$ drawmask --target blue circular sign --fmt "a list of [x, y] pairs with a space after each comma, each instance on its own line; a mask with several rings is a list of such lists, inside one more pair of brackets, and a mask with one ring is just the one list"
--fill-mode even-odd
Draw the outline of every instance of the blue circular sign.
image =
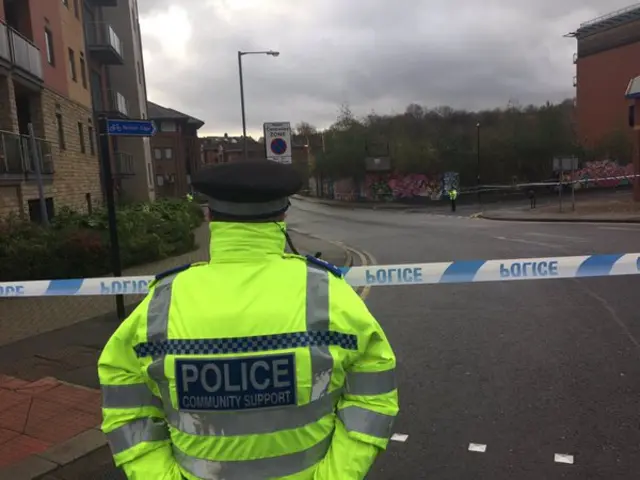
[[283, 155], [287, 150], [287, 142], [282, 138], [275, 138], [271, 143], [270, 147], [272, 152], [277, 155]]

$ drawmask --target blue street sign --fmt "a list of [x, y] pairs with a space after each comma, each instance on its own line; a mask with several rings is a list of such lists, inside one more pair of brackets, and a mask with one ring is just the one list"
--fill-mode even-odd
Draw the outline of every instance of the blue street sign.
[[157, 131], [155, 124], [152, 120], [137, 119], [133, 120], [107, 119], [107, 125], [108, 135], [113, 136], [142, 136], [140, 137], [154, 136]]

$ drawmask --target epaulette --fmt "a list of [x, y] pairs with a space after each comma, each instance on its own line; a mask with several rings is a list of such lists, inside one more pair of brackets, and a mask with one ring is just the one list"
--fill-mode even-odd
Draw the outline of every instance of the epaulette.
[[311, 255], [306, 255], [305, 257], [308, 263], [310, 263], [320, 267], [334, 274], [336, 277], [341, 278], [343, 277], [343, 271], [338, 267], [326, 261]]
[[193, 267], [201, 266], [209, 264], [206, 262], [197, 262], [193, 263], [187, 264], [181, 266], [175, 267], [156, 275], [154, 279], [154, 283], [156, 283], [160, 280], [169, 276], [179, 273]]

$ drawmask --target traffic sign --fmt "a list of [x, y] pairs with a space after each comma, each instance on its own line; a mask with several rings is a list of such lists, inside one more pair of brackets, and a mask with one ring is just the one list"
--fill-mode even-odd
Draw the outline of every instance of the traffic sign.
[[265, 148], [266, 159], [273, 161], [290, 164], [292, 163], [291, 138], [291, 127], [289, 122], [268, 122], [263, 125], [264, 130]]
[[132, 136], [143, 137], [154, 136], [157, 131], [155, 124], [152, 120], [138, 119], [131, 120], [115, 119], [107, 119], [107, 125], [108, 135], [113, 136]]

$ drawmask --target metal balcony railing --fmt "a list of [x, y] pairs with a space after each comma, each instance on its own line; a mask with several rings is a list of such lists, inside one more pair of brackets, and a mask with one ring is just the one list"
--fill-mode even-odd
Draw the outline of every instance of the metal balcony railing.
[[[4, 176], [24, 176], [27, 180], [29, 176], [35, 174], [35, 167], [34, 156], [32, 151], [30, 138], [28, 136], [0, 130], [0, 179]], [[51, 144], [47, 140], [37, 138], [36, 141], [37, 156], [40, 164], [40, 170], [43, 175], [50, 175], [54, 173], [54, 165]]]
[[41, 53], [38, 47], [20, 33], [9, 27], [9, 35], [12, 58], [14, 65], [18, 68], [42, 81], [43, 79], [43, 70]]
[[111, 25], [103, 22], [87, 22], [86, 27], [86, 36], [87, 48], [96, 59], [101, 62], [107, 64], [122, 64], [124, 51], [122, 42]]
[[12, 57], [11, 56], [11, 51], [9, 39], [9, 28], [5, 23], [0, 21], [0, 58], [1, 58], [7, 61], [11, 61]]
[[120, 93], [116, 91], [112, 90], [107, 90], [107, 100], [106, 111], [109, 113], [118, 113], [124, 116], [129, 116], [129, 107], [127, 99]]
[[115, 176], [130, 176], [135, 175], [133, 155], [123, 152], [115, 152]]

